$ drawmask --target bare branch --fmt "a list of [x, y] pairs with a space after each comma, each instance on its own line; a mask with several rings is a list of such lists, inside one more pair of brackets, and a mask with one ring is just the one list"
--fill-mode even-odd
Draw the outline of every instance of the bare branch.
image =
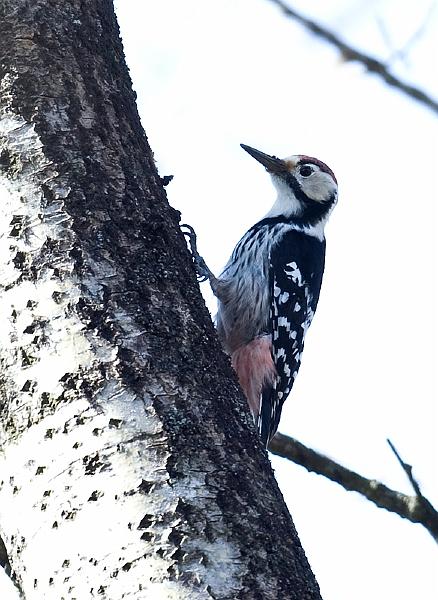
[[[309, 471], [322, 475], [339, 484], [348, 491], [354, 491], [360, 493], [377, 506], [397, 514], [401, 517], [422, 525], [427, 529], [438, 544], [438, 513], [429, 501], [416, 492], [416, 496], [410, 496], [394, 490], [375, 480], [368, 479], [346, 468], [327, 457], [307, 447], [293, 438], [277, 433], [270, 444], [269, 449], [273, 454], [287, 459], [304, 467]], [[406, 472], [405, 464], [396, 453], [401, 464]], [[412, 475], [408, 475], [411, 482]]]
[[318, 24], [314, 21], [302, 15], [287, 5], [281, 0], [269, 0], [275, 4], [289, 17], [296, 20], [315, 35], [323, 39], [339, 49], [344, 59], [350, 61], [355, 61], [361, 63], [369, 72], [377, 74], [389, 85], [396, 88], [413, 99], [421, 103], [436, 113], [438, 113], [438, 103], [422, 90], [416, 87], [402, 81], [393, 75], [388, 70], [387, 65], [373, 57], [357, 50], [343, 41], [334, 33]]

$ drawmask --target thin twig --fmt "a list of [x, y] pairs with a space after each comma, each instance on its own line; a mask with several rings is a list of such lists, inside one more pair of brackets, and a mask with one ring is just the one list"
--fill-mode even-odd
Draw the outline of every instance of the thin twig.
[[426, 106], [434, 112], [438, 114], [438, 103], [431, 97], [423, 91], [416, 87], [402, 81], [390, 73], [386, 65], [382, 62], [371, 56], [357, 50], [343, 41], [331, 31], [323, 27], [314, 21], [302, 15], [280, 0], [270, 0], [282, 10], [286, 16], [293, 18], [314, 34], [339, 49], [344, 59], [350, 61], [355, 61], [361, 63], [370, 72], [379, 75], [387, 84], [396, 88], [413, 99], [421, 103]]
[[427, 28], [433, 14], [436, 9], [436, 3], [432, 2], [427, 11], [419, 27], [411, 36], [401, 49], [393, 50], [391, 46], [389, 34], [386, 30], [384, 23], [379, 19], [378, 24], [381, 30], [383, 36], [387, 42], [388, 48], [392, 49], [392, 53], [385, 63], [390, 64], [397, 60], [405, 61], [407, 54], [412, 48], [421, 38]]
[[412, 466], [404, 462], [401, 458], [398, 452], [392, 442], [388, 439], [386, 440], [392, 451], [395, 455], [399, 463], [406, 474], [415, 492], [418, 497], [423, 497], [418, 483], [413, 476], [412, 471]]
[[[421, 495], [411, 496], [391, 489], [378, 481], [368, 479], [346, 468], [325, 456], [307, 447], [293, 438], [277, 433], [270, 444], [269, 449], [273, 454], [287, 459], [304, 467], [309, 471], [322, 475], [339, 484], [348, 491], [358, 492], [379, 507], [395, 513], [411, 522], [421, 524], [427, 529], [438, 544], [438, 513], [429, 501]], [[406, 464], [398, 457], [402, 465]]]
[[417, 502], [422, 506], [422, 510], [425, 518], [424, 525], [434, 536], [436, 541], [438, 541], [438, 533], [437, 512], [428, 499], [422, 494], [420, 486], [416, 479], [413, 477], [412, 466], [403, 461], [400, 455], [391, 441], [387, 438], [387, 442], [407, 476], [415, 492]]

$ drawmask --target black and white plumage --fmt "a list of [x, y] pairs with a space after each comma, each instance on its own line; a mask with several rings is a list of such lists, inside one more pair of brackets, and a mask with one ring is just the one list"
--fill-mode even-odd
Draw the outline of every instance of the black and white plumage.
[[325, 240], [321, 241], [303, 232], [292, 230], [284, 234], [281, 240], [272, 250], [270, 258], [270, 295], [271, 299], [270, 320], [273, 361], [277, 370], [273, 385], [263, 386], [259, 425], [261, 437], [267, 443], [275, 433], [278, 427], [283, 403], [291, 390], [301, 363], [305, 335], [310, 325], [317, 307], [324, 268], [325, 254]]
[[245, 150], [265, 167], [270, 174], [278, 193], [275, 203], [266, 216], [247, 231], [235, 248], [221, 275], [216, 278], [203, 263], [197, 261], [198, 271], [204, 278], [208, 278], [218, 301], [217, 326], [219, 336], [225, 349], [229, 353], [263, 441], [266, 446], [277, 430], [283, 404], [292, 387], [300, 366], [305, 336], [317, 306], [324, 268], [325, 252], [324, 227], [337, 200], [337, 181], [329, 167], [317, 159], [302, 155], [292, 156], [282, 160], [268, 155], [243, 144]]

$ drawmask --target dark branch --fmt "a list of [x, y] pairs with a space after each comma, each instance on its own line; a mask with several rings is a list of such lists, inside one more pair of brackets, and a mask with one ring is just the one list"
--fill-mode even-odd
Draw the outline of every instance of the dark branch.
[[387, 84], [396, 88], [410, 97], [426, 106], [437, 114], [438, 112], [438, 103], [423, 91], [416, 87], [402, 81], [393, 75], [388, 70], [387, 65], [371, 56], [357, 50], [340, 39], [337, 35], [308, 18], [303, 16], [280, 0], [269, 0], [280, 8], [287, 16], [296, 20], [315, 35], [323, 39], [339, 49], [344, 59], [350, 61], [355, 61], [361, 63], [369, 72], [374, 73], [381, 77]]
[[[410, 496], [394, 490], [375, 480], [370, 480], [346, 468], [325, 456], [307, 447], [293, 438], [277, 433], [270, 444], [269, 449], [273, 454], [287, 459], [304, 467], [309, 471], [322, 475], [344, 487], [348, 491], [354, 491], [360, 493], [377, 506], [385, 509], [411, 521], [423, 525], [438, 543], [438, 513], [427, 499], [416, 492], [416, 496]], [[405, 465], [397, 455], [406, 473]], [[411, 482], [412, 473], [409, 477]]]

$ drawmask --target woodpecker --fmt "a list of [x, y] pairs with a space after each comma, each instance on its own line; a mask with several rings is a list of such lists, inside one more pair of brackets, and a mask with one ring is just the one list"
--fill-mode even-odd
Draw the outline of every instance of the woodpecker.
[[304, 155], [295, 155], [282, 159], [267, 154], [241, 143], [242, 148], [266, 168], [277, 191], [277, 197], [270, 211], [246, 232], [237, 244], [219, 277], [215, 277], [197, 251], [195, 233], [189, 225], [185, 227], [200, 282], [208, 279], [218, 302], [216, 324], [219, 337], [225, 350], [229, 354], [264, 445], [267, 446], [278, 428], [283, 404], [291, 390], [301, 363], [305, 335], [313, 318], [319, 298], [325, 262], [325, 243], [324, 228], [337, 201], [337, 180], [332, 170], [320, 160]]

